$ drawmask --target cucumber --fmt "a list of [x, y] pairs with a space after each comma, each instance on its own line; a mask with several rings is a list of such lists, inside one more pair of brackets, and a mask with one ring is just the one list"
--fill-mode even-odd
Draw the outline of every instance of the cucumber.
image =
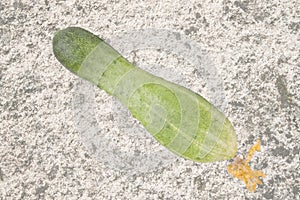
[[158, 142], [176, 154], [184, 158], [198, 162], [212, 162], [231, 159], [236, 155], [237, 149], [237, 138], [233, 127], [225, 115], [218, 110], [204, 98], [190, 90], [179, 85], [175, 84], [153, 75], [133, 65], [108, 44], [98, 37], [86, 30], [76, 27], [70, 27], [65, 29], [58, 31], [53, 38], [53, 48], [54, 54], [58, 61], [70, 71], [76, 75], [90, 82], [114, 97], [121, 102]]

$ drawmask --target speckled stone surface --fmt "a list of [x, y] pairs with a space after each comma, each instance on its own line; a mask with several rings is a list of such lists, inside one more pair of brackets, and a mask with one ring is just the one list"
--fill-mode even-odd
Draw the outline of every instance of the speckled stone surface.
[[[174, 1], [84, 1], [70, 0], [66, 1], [2, 0], [0, 4], [0, 177], [0, 199], [184, 199], [299, 199], [300, 187], [299, 163], [300, 123], [300, 5], [298, 0], [280, 1], [192, 1], [188, 2]], [[256, 154], [251, 165], [254, 169], [261, 170], [267, 175], [255, 193], [249, 193], [242, 182], [230, 176], [227, 172], [228, 161], [203, 164], [185, 160], [172, 155], [150, 160], [151, 165], [143, 166], [144, 157], [161, 152], [167, 154], [143, 129], [124, 108], [103, 92], [77, 78], [58, 63], [52, 52], [52, 39], [55, 31], [69, 26], [79, 26], [88, 29], [108, 41], [120, 51], [124, 51], [125, 57], [139, 66], [167, 79], [181, 84], [201, 94], [214, 103], [229, 117], [235, 127], [238, 137], [239, 154], [245, 154], [257, 138], [261, 138], [262, 151]], [[102, 141], [93, 146], [88, 135], [83, 134], [86, 126], [78, 124], [78, 115], [86, 110], [77, 108], [85, 105], [91, 111], [100, 130]], [[155, 44], [153, 48], [143, 45], [143, 39], [139, 38], [137, 46], [130, 46], [130, 40], [135, 41], [133, 36], [138, 37], [136, 30], [143, 34], [144, 40], [159, 35], [162, 40]], [[195, 59], [190, 60], [186, 57], [197, 48], [201, 49], [199, 58], [204, 66], [198, 66]], [[214, 80], [209, 71], [206, 77], [202, 72], [203, 68], [217, 70], [218, 76]], [[160, 48], [172, 47], [177, 41], [179, 47], [173, 51]], [[91, 99], [79, 98], [84, 90]], [[175, 39], [170, 39], [173, 35], [164, 35], [165, 30], [175, 35]], [[107, 145], [102, 154], [99, 150]]]

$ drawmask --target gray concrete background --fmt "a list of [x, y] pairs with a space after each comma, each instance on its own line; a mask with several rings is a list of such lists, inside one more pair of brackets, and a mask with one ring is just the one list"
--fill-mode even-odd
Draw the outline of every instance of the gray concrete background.
[[[299, 199], [300, 178], [299, 173], [300, 103], [300, 6], [299, 1], [195, 1], [191, 2], [171, 1], [78, 1], [74, 0], [66, 1], [11, 1], [5, 0], [0, 2], [0, 112], [0, 199]], [[127, 164], [131, 162], [143, 163], [143, 155], [148, 156], [150, 152], [159, 153], [157, 143], [144, 133], [137, 136], [143, 129], [114, 99], [77, 78], [58, 63], [53, 55], [51, 42], [54, 32], [69, 26], [78, 26], [86, 28], [113, 44], [118, 37], [122, 44], [128, 44], [121, 37], [136, 30], [156, 30], [158, 34], [163, 30], [174, 32], [181, 38], [186, 38], [190, 41], [186, 46], [192, 51], [195, 45], [202, 50], [200, 58], [205, 58], [201, 63], [208, 64], [217, 69], [218, 75], [216, 81], [222, 82], [222, 86], [211, 92], [209, 87], [212, 80], [204, 77], [200, 67], [183, 55], [165, 51], [160, 49], [147, 49], [137, 48], [136, 51], [125, 53], [126, 57], [137, 65], [165, 78], [186, 86], [206, 97], [211, 102], [220, 103], [220, 98], [224, 98], [224, 103], [219, 106], [232, 122], [238, 135], [239, 153], [244, 154], [259, 136], [262, 141], [262, 152], [256, 154], [251, 167], [265, 172], [267, 176], [254, 194], [247, 192], [243, 183], [229, 175], [226, 170], [229, 161], [203, 164], [196, 163], [172, 156], [153, 160], [151, 168], [134, 164], [129, 168], [122, 169], [117, 163]], [[107, 149], [105, 154], [95, 153], [95, 149], [103, 147], [101, 143], [93, 147], [78, 126], [76, 105], [82, 105], [75, 100], [85, 86], [91, 101], [89, 111], [93, 110], [101, 134], [117, 148]], [[104, 158], [118, 151], [131, 157], [111, 158], [111, 162]], [[163, 36], [162, 44], [168, 43]], [[122, 45], [115, 44], [119, 48], [122, 52]]]

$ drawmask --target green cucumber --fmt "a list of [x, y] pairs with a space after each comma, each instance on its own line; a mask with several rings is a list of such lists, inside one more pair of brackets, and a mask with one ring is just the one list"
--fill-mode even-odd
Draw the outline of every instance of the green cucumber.
[[227, 117], [201, 96], [188, 89], [153, 75], [133, 65], [123, 57], [114, 49], [97, 36], [81, 28], [75, 27], [69, 27], [56, 33], [53, 40], [53, 49], [55, 56], [61, 64], [73, 73], [104, 90], [109, 94], [113, 96], [129, 109], [133, 116], [138, 119], [151, 135], [161, 144], [176, 154], [185, 158], [198, 162], [211, 162], [230, 159], [234, 157], [237, 151], [237, 141], [234, 129]]

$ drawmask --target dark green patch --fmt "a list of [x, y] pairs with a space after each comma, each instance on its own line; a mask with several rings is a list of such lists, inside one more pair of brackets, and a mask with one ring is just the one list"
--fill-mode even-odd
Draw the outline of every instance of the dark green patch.
[[55, 35], [53, 39], [53, 49], [55, 57], [59, 60], [59, 62], [72, 72], [75, 73], [78, 71], [82, 63], [90, 52], [102, 41], [100, 38], [89, 32], [81, 28], [75, 27], [71, 27], [58, 31]]
[[[174, 93], [167, 88], [163, 86], [156, 84], [145, 84], [134, 92], [134, 94], [130, 97], [129, 102], [129, 109], [135, 118], [137, 118], [150, 133], [156, 135], [154, 136], [161, 144], [166, 145], [170, 143], [176, 135], [179, 128], [181, 119], [180, 106], [178, 101]], [[151, 133], [151, 117], [149, 117], [150, 109], [152, 105], [159, 105], [164, 108], [167, 115], [166, 119], [159, 119], [162, 120], [166, 120], [163, 128], [157, 133]], [[157, 115], [158, 118], [162, 117]]]

